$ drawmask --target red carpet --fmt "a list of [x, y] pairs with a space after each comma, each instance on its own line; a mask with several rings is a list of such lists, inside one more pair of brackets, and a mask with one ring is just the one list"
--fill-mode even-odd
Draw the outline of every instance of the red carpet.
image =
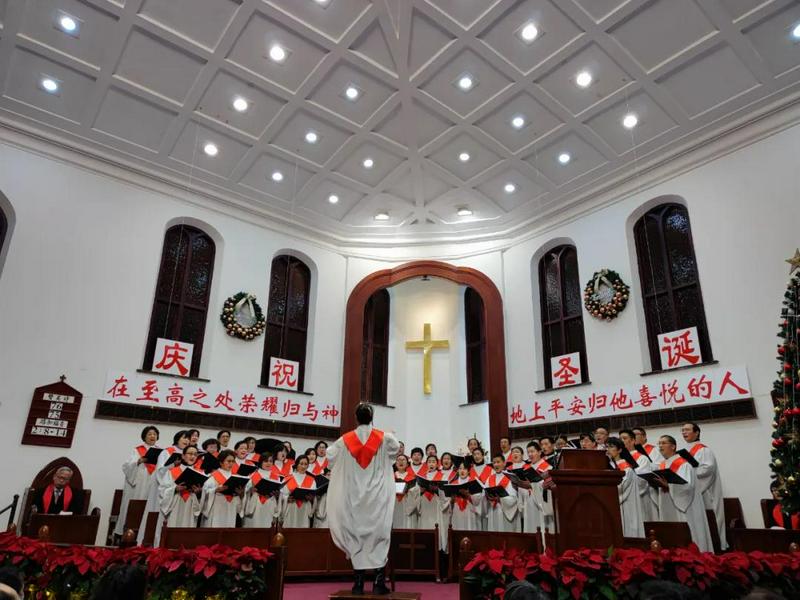
[[[344, 589], [349, 589], [351, 583], [344, 581], [333, 581], [335, 582], [312, 583], [308, 582], [298, 583], [286, 583], [284, 591], [284, 600], [326, 600], [329, 594]], [[423, 600], [458, 600], [458, 584], [440, 584], [430, 581], [419, 582], [409, 581], [401, 581], [397, 583], [396, 592], [421, 592]], [[370, 590], [369, 584], [365, 589]]]

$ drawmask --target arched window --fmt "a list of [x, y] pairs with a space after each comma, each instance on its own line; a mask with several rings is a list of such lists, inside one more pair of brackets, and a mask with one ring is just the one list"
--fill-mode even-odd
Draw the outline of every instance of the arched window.
[[650, 210], [635, 223], [634, 232], [652, 370], [662, 369], [658, 340], [658, 334], [696, 326], [703, 363], [713, 360], [708, 334], [688, 213], [687, 209], [678, 203], [661, 204]]
[[165, 338], [194, 344], [192, 363], [188, 376], [197, 377], [199, 373], [215, 256], [215, 245], [209, 236], [199, 229], [185, 225], [178, 225], [166, 230], [148, 338], [142, 367], [148, 371], [152, 367], [157, 337]]
[[486, 347], [484, 313], [484, 305], [481, 297], [472, 287], [467, 287], [464, 293], [466, 352], [467, 390], [467, 402], [472, 403], [487, 400], [485, 382], [486, 360]]
[[304, 381], [311, 274], [308, 266], [299, 259], [288, 255], [279, 255], [273, 259], [271, 267], [269, 299], [266, 320], [265, 341], [262, 365], [261, 385], [269, 385], [269, 369], [271, 356], [299, 362], [298, 390], [303, 390]]
[[580, 353], [580, 361], [582, 381], [588, 381], [588, 373], [582, 313], [582, 299], [579, 278], [576, 247], [569, 245], [561, 245], [550, 250], [539, 260], [539, 280], [541, 311], [542, 341], [545, 388], [553, 388], [551, 364], [551, 358], [576, 352]]
[[389, 339], [390, 297], [387, 289], [381, 289], [373, 294], [366, 303], [364, 315], [363, 346], [361, 376], [361, 389], [360, 396], [362, 402], [387, 405], [388, 344]]

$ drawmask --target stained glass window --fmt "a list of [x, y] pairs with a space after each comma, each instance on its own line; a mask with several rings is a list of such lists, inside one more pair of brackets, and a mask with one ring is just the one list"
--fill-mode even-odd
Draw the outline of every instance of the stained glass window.
[[387, 405], [387, 397], [388, 352], [390, 308], [390, 295], [385, 288], [374, 293], [368, 300], [365, 306], [362, 355], [361, 384], [360, 399], [364, 402]]
[[486, 365], [486, 331], [483, 299], [472, 287], [467, 287], [464, 293], [466, 352], [467, 390], [467, 402], [472, 403], [487, 400], [485, 383]]

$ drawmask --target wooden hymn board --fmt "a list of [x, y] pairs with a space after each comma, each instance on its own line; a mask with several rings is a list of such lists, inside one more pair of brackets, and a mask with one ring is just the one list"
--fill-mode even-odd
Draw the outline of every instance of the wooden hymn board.
[[36, 388], [33, 395], [21, 444], [68, 448], [71, 447], [83, 395], [77, 390], [65, 383], [65, 377], [61, 376], [60, 381], [52, 384]]

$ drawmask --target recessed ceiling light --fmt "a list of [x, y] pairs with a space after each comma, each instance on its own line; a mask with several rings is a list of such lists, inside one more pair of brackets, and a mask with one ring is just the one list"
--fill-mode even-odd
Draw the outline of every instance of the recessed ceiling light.
[[314, 0], [317, 5], [324, 7], [328, 5], [330, 0]]
[[58, 20], [58, 25], [64, 32], [69, 34], [73, 34], [77, 33], [78, 27], [78, 23], [77, 19], [67, 14], [62, 14]]
[[309, 130], [305, 135], [305, 139], [307, 143], [314, 144], [319, 140], [319, 135], [314, 131], [313, 130]]
[[374, 164], [374, 160], [373, 159], [368, 157], [363, 160], [362, 164], [364, 168], [369, 169], [373, 168]]
[[519, 34], [523, 41], [529, 43], [535, 40], [539, 36], [539, 31], [536, 25], [533, 22], [529, 22], [523, 25], [519, 31]]
[[55, 79], [48, 77], [44, 77], [40, 80], [40, 84], [43, 90], [49, 93], [54, 94], [59, 91], [59, 83]]
[[504, 191], [507, 193], [514, 193], [516, 190], [516, 185], [513, 183], [509, 182], [504, 185]]
[[238, 112], [245, 112], [249, 108], [249, 104], [247, 100], [240, 96], [234, 98], [232, 104], [234, 109]]
[[269, 57], [274, 61], [279, 63], [283, 62], [287, 58], [288, 54], [285, 48], [278, 44], [273, 44], [269, 50]]
[[379, 221], [386, 221], [390, 218], [388, 213], [386, 212], [380, 212], [376, 214], [375, 213], [374, 220]]
[[360, 90], [356, 87], [350, 84], [345, 90], [344, 94], [347, 99], [354, 101], [360, 96]]
[[583, 87], [583, 88], [587, 87], [591, 84], [593, 79], [591, 74], [587, 71], [582, 71], [576, 75], [576, 83], [579, 87]]
[[214, 144], [210, 142], [205, 144], [203, 149], [205, 153], [209, 156], [213, 157], [217, 155], [218, 153], [218, 147]]
[[471, 216], [473, 213], [473, 211], [466, 207], [462, 207], [457, 209], [457, 215], [462, 217]]
[[798, 23], [792, 27], [792, 36], [796, 39], [800, 39], [800, 23]]
[[457, 80], [457, 86], [463, 91], [468, 91], [474, 87], [475, 83], [475, 79], [471, 75], [467, 74], [462, 74]]
[[339, 199], [338, 195], [334, 194], [330, 194], [328, 198], [328, 202], [331, 204], [337, 204], [339, 200]]
[[516, 129], [521, 129], [525, 124], [525, 119], [522, 115], [517, 115], [512, 118], [511, 123], [512, 127]]
[[458, 157], [461, 162], [466, 162], [470, 160], [470, 156], [469, 153], [465, 152], [461, 152]]
[[271, 179], [275, 182], [279, 182], [283, 181], [284, 177], [282, 173], [279, 171], [274, 171], [271, 176]]
[[630, 114], [625, 115], [623, 119], [622, 123], [625, 128], [630, 129], [634, 128], [638, 123], [638, 119], [637, 115], [633, 113], [628, 113]]
[[558, 160], [560, 164], [565, 165], [569, 163], [571, 159], [571, 155], [568, 153], [564, 152], [560, 154], [559, 153]]

